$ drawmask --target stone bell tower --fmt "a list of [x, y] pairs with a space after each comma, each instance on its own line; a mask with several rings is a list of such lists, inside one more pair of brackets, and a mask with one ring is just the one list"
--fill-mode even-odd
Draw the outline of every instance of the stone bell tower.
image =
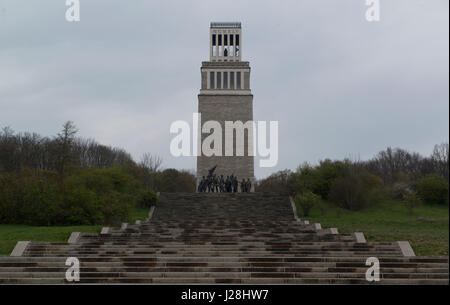
[[[211, 120], [219, 122], [222, 128], [222, 136], [221, 155], [215, 155], [207, 156], [202, 153], [197, 158], [197, 182], [199, 182], [202, 176], [208, 176], [208, 169], [218, 165], [215, 171], [216, 175], [236, 175], [239, 181], [249, 178], [252, 182], [252, 192], [254, 188], [253, 127], [251, 123], [253, 119], [253, 96], [250, 89], [250, 67], [248, 61], [241, 61], [242, 55], [242, 34], [241, 23], [235, 22], [212, 22], [210, 26], [210, 57], [209, 61], [202, 62], [201, 73], [201, 89], [198, 98], [198, 111], [201, 115], [200, 126]], [[233, 132], [226, 137], [225, 121], [234, 122], [240, 121], [246, 126], [243, 137], [237, 135], [237, 132]], [[211, 134], [203, 130], [200, 138], [199, 149], [205, 139]]]

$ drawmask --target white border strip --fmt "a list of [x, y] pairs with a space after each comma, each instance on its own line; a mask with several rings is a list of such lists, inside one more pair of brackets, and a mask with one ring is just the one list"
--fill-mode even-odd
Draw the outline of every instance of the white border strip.
[[71, 244], [72, 244], [76, 243], [79, 238], [81, 234], [80, 232], [72, 232], [70, 238], [69, 236], [68, 243]]
[[294, 201], [292, 197], [293, 196], [289, 196], [290, 203], [293, 211], [295, 220], [299, 222], [301, 221], [299, 217], [298, 216], [296, 206]]
[[398, 241], [397, 243], [399, 246], [403, 255], [406, 257], [416, 256], [413, 249], [408, 241]]
[[329, 228], [331, 234], [339, 234], [338, 229], [336, 228]]
[[16, 245], [10, 255], [10, 256], [17, 257], [23, 256], [23, 254], [30, 243], [30, 241], [18, 241]]
[[100, 234], [108, 234], [110, 230], [110, 228], [108, 227], [103, 227]]
[[154, 213], [154, 210], [157, 208], [155, 206], [151, 206], [149, 213], [148, 220], [152, 220], [151, 219]]
[[353, 234], [355, 238], [357, 243], [366, 243], [366, 240], [364, 234], [361, 232], [354, 232]]

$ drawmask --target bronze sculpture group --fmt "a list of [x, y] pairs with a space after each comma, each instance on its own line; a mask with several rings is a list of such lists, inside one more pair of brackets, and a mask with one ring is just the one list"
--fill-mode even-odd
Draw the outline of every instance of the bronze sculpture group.
[[243, 179], [239, 184], [238, 178], [233, 174], [230, 176], [226, 176], [225, 179], [223, 175], [217, 176], [214, 172], [217, 166], [210, 169], [207, 177], [203, 176], [198, 186], [198, 192], [226, 192], [231, 193], [231, 192], [235, 193], [239, 191], [239, 185], [240, 187], [240, 192], [250, 192], [252, 184], [249, 178], [247, 180]]

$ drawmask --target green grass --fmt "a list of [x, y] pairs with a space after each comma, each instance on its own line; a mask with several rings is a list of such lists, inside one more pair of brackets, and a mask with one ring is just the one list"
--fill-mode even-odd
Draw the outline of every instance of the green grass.
[[147, 208], [135, 208], [132, 210], [131, 217], [131, 222], [129, 223], [135, 223], [136, 220], [143, 220], [147, 218], [149, 213], [149, 209]]
[[0, 225], [0, 255], [9, 255], [18, 241], [37, 241], [60, 242], [68, 241], [67, 240], [72, 232], [88, 232], [99, 233], [101, 229], [101, 226], [64, 226], [44, 227], [38, 226], [16, 225]]
[[323, 228], [336, 227], [340, 233], [344, 233], [363, 232], [368, 242], [376, 242], [409, 241], [416, 254], [423, 256], [428, 255], [432, 256], [445, 255], [449, 255], [449, 206], [423, 205], [416, 207], [411, 214], [403, 203], [398, 201], [388, 200], [375, 206], [356, 212], [339, 209], [328, 202], [323, 202], [311, 210], [310, 217], [303, 217], [301, 210], [297, 204], [297, 209], [300, 218], [308, 220], [312, 223], [321, 223]]
[[[0, 255], [9, 255], [18, 241], [36, 241], [59, 242], [63, 242], [67, 241], [72, 232], [77, 232], [100, 233], [102, 226], [55, 226], [51, 227], [20, 225], [6, 225], [0, 224]], [[142, 220], [148, 217], [149, 209], [136, 208], [132, 211], [131, 218], [131, 223], [133, 223], [137, 220]]]

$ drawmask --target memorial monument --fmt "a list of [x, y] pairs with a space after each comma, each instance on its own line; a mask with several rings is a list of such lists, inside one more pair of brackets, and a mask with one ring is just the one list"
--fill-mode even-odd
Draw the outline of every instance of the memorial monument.
[[[201, 115], [200, 126], [209, 121], [219, 122], [222, 128], [222, 136], [221, 155], [215, 155], [207, 156], [202, 153], [197, 157], [197, 187], [203, 176], [208, 176], [208, 170], [215, 166], [217, 175], [228, 176], [232, 175], [241, 181], [242, 179], [249, 180], [252, 186], [250, 191], [254, 192], [254, 160], [252, 148], [253, 144], [253, 131], [251, 127], [245, 129], [243, 137], [239, 137], [235, 131], [228, 138], [225, 133], [225, 122], [235, 122], [244, 124], [253, 120], [253, 96], [250, 89], [250, 67], [249, 62], [241, 60], [242, 56], [242, 34], [241, 23], [235, 22], [212, 22], [210, 26], [210, 60], [202, 63], [201, 72], [201, 89], [198, 98], [198, 111]], [[209, 134], [203, 132], [199, 138], [201, 144]], [[232, 143], [232, 152], [225, 150], [227, 144]], [[243, 155], [236, 152], [243, 151]]]

